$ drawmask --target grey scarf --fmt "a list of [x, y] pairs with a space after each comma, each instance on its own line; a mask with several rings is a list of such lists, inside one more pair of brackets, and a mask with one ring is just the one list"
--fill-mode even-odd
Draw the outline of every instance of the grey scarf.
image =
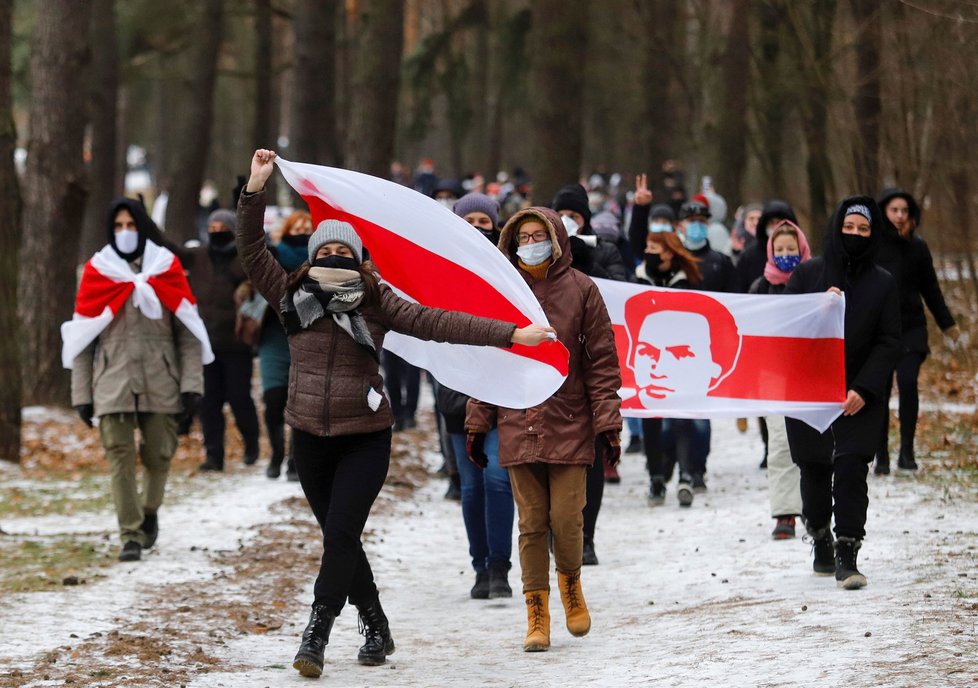
[[374, 358], [378, 358], [375, 345], [363, 317], [356, 309], [363, 301], [365, 293], [362, 277], [357, 271], [334, 268], [312, 267], [298, 290], [284, 296], [280, 305], [288, 334], [293, 334], [308, 327], [328, 313], [332, 316], [333, 320], [359, 344], [367, 349]]

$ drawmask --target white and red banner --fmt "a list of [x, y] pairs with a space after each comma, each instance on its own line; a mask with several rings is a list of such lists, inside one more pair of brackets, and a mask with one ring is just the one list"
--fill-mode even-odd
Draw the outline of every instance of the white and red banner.
[[622, 377], [622, 414], [631, 417], [703, 418], [712, 417], [747, 417], [774, 414], [797, 418], [823, 432], [840, 413], [846, 397], [844, 357], [844, 298], [829, 293], [765, 296], [664, 289], [596, 279], [613, 323]]
[[[796, 417], [823, 431], [840, 413], [845, 397], [843, 334], [844, 301], [839, 297], [826, 294], [790, 296], [762, 296], [667, 290], [597, 279], [614, 327], [623, 381], [623, 415], [635, 417], [741, 417], [774, 414]], [[315, 224], [328, 217], [352, 223], [386, 282], [402, 296], [424, 304], [513, 322], [520, 326], [547, 323], [546, 317], [526, 283], [505, 257], [476, 230], [435, 201], [399, 184], [364, 174], [340, 169], [275, 159], [283, 174], [309, 205]], [[487, 402], [511, 408], [525, 408], [543, 402], [559, 388], [567, 373], [568, 353], [560, 343], [502, 349], [424, 342], [391, 331], [384, 347], [430, 372], [443, 384]]]
[[168, 249], [146, 240], [140, 272], [134, 272], [109, 244], [100, 250], [84, 266], [72, 320], [62, 324], [61, 333], [63, 341], [62, 362], [65, 368], [71, 369], [75, 358], [106, 329], [131, 295], [134, 305], [149, 319], [161, 319], [164, 306], [175, 315], [202, 344], [202, 362], [206, 365], [215, 359], [204, 324], [199, 315], [195, 301], [179, 259]]
[[[432, 199], [396, 183], [358, 172], [275, 159], [285, 178], [309, 205], [314, 225], [327, 218], [351, 222], [386, 283], [405, 298], [430, 306], [511, 322], [521, 327], [534, 323], [547, 326], [548, 320], [531, 290], [502, 253], [469, 224]], [[548, 342], [536, 347], [514, 345], [508, 349], [427, 342], [390, 331], [385, 340], [385, 348], [433, 374], [442, 384], [484, 401], [509, 408], [527, 408], [543, 402], [560, 387], [567, 375], [568, 351], [558, 342]]]

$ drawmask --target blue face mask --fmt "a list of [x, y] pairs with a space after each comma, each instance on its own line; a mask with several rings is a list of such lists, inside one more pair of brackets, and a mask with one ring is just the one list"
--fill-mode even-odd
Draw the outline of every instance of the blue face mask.
[[785, 273], [790, 273], [801, 263], [801, 255], [785, 255], [783, 256], [774, 256], [773, 259], [774, 263], [779, 270]]
[[666, 222], [653, 222], [649, 224], [649, 232], [652, 233], [670, 232], [674, 230], [671, 224]]
[[705, 222], [698, 221], [695, 221], [685, 224], [686, 236], [686, 244], [688, 248], [697, 249], [705, 245], [708, 235], [708, 228]]

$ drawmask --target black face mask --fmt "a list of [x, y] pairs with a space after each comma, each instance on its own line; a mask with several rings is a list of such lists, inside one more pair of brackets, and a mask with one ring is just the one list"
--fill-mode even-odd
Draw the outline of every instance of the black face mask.
[[220, 231], [218, 232], [213, 232], [208, 235], [210, 245], [219, 248], [229, 245], [234, 239], [234, 233], [230, 231]]
[[842, 243], [843, 247], [851, 260], [858, 260], [863, 258], [868, 251], [870, 246], [870, 237], [866, 237], [856, 234], [850, 234], [842, 233]]
[[360, 265], [355, 258], [337, 255], [331, 255], [315, 259], [311, 267], [330, 268], [352, 270], [356, 271]]
[[659, 272], [662, 265], [662, 258], [661, 254], [651, 253], [646, 253], [645, 256], [646, 273], [650, 275]]
[[310, 236], [306, 234], [300, 234], [298, 235], [283, 235], [281, 241], [290, 246], [298, 248], [307, 247], [309, 242]]

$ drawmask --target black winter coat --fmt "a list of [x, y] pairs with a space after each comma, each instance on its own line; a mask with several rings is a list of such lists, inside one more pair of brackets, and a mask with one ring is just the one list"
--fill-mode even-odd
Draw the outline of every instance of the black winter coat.
[[756, 227], [755, 242], [745, 247], [736, 265], [736, 291], [746, 293], [757, 278], [762, 276], [767, 259], [768, 228], [775, 220], [787, 219], [798, 225], [797, 220], [789, 204], [780, 200], [770, 200], [764, 204], [761, 216]]
[[701, 283], [696, 290], [720, 292], [734, 292], [738, 291], [737, 275], [732, 261], [730, 257], [711, 249], [708, 243], [703, 247], [689, 252], [700, 261], [699, 267], [702, 278]]
[[[805, 423], [791, 419], [786, 420], [793, 461], [831, 462], [833, 455], [854, 454], [870, 458], [875, 454], [886, 413], [884, 403], [886, 388], [900, 355], [900, 314], [897, 288], [894, 278], [874, 262], [875, 249], [880, 240], [882, 229], [879, 210], [873, 199], [861, 195], [844, 199], [831, 220], [825, 243], [825, 255], [800, 264], [793, 272], [784, 292], [790, 294], [822, 292], [835, 285], [845, 293], [846, 305], [844, 325], [846, 384], [848, 389], [858, 392], [867, 405], [854, 416], [840, 416], [821, 437]], [[858, 203], [869, 207], [873, 216], [869, 251], [855, 259], [851, 258], [843, 247], [841, 229], [847, 208]]]

